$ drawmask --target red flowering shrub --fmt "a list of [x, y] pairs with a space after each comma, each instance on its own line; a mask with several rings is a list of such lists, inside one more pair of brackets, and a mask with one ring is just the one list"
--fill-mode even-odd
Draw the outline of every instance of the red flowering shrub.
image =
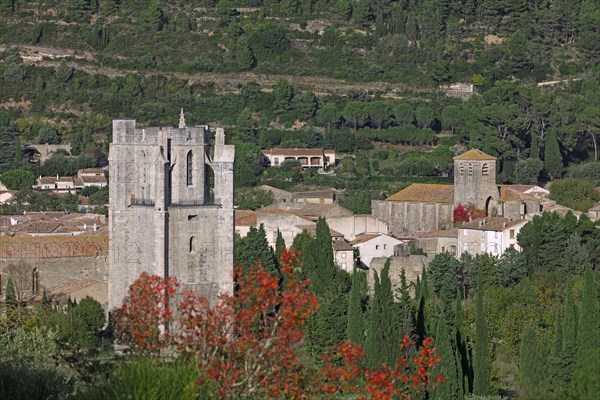
[[472, 206], [465, 206], [459, 203], [456, 207], [453, 212], [453, 219], [454, 223], [461, 223], [468, 222], [475, 219], [485, 217], [485, 211], [479, 210]]
[[[135, 351], [146, 352], [169, 348], [196, 356], [201, 369], [207, 373], [196, 383], [202, 387], [208, 378], [218, 386], [220, 398], [228, 399], [253, 398], [275, 398], [298, 399], [319, 397], [324, 398], [335, 398], [344, 393], [356, 393], [360, 398], [385, 399], [395, 398], [410, 399], [413, 394], [428, 388], [433, 384], [428, 370], [439, 361], [431, 346], [433, 341], [429, 338], [412, 364], [401, 358], [395, 366], [383, 366], [375, 372], [362, 367], [363, 352], [360, 347], [344, 342], [335, 354], [337, 362], [328, 361], [320, 372], [303, 362], [298, 352], [304, 340], [303, 325], [318, 310], [317, 298], [308, 290], [308, 282], [299, 280], [296, 270], [298, 259], [294, 250], [281, 254], [283, 283], [259, 265], [255, 265], [243, 275], [240, 266], [236, 267], [234, 274], [237, 284], [236, 295], [222, 295], [216, 304], [210, 304], [207, 299], [187, 291], [178, 305], [176, 316], [171, 322], [171, 334], [158, 328], [162, 324], [166, 324], [172, 313], [166, 300], [175, 293], [177, 286], [174, 280], [142, 275], [131, 287], [128, 298], [122, 308], [115, 310], [115, 326], [117, 337]], [[412, 346], [411, 342], [406, 338], [403, 346]]]
[[[436, 383], [442, 382], [446, 379], [442, 376], [432, 377], [430, 369], [439, 363], [440, 359], [435, 353], [432, 338], [426, 338], [420, 350], [411, 363], [408, 359], [403, 357], [398, 359], [395, 365], [389, 366], [385, 364], [375, 370], [361, 367], [361, 361], [364, 354], [359, 345], [355, 345], [349, 342], [345, 342], [340, 345], [337, 354], [343, 358], [342, 366], [327, 361], [322, 370], [321, 395], [327, 398], [337, 398], [345, 394], [352, 393], [358, 395], [358, 399], [376, 399], [380, 400], [397, 399], [410, 400], [420, 393], [434, 387]], [[410, 349], [414, 344], [406, 335], [401, 346], [405, 351]]]
[[178, 285], [175, 279], [171, 277], [164, 279], [154, 275], [149, 275], [145, 272], [129, 287], [128, 296], [122, 307], [113, 311], [113, 321], [116, 337], [120, 341], [126, 343], [134, 351], [140, 353], [156, 352], [162, 349], [168, 341], [164, 329], [171, 317], [172, 311], [168, 299], [175, 294]]

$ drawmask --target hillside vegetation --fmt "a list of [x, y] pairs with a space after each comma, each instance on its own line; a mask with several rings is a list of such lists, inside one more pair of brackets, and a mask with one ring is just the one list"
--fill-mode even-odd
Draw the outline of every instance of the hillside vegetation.
[[[438, 177], [451, 173], [451, 156], [465, 147], [476, 147], [498, 157], [500, 182], [543, 182], [563, 176], [578, 163], [598, 160], [596, 137], [600, 130], [600, 87], [598, 61], [600, 53], [600, 5], [594, 0], [521, 1], [517, 0], [451, 2], [446, 0], [230, 1], [134, 1], [70, 0], [65, 2], [1, 0], [0, 7], [0, 121], [3, 127], [0, 169], [33, 169], [34, 174], [64, 174], [77, 167], [102, 164], [106, 159], [112, 117], [133, 116], [141, 124], [176, 125], [180, 108], [186, 110], [186, 122], [226, 125], [229, 140], [238, 145], [239, 186], [253, 186], [262, 179], [282, 188], [292, 181], [289, 176], [264, 176], [256, 163], [260, 148], [287, 146], [331, 147], [344, 157], [337, 180], [325, 181], [320, 177], [296, 176], [294, 183], [346, 187], [372, 190], [365, 200], [391, 188], [380, 183], [397, 177]], [[18, 144], [30, 142], [70, 142], [77, 160], [50, 160], [48, 165], [30, 166], [16, 150]], [[464, 84], [458, 93], [447, 86], [456, 83]], [[475, 93], [467, 92], [472, 83]]]

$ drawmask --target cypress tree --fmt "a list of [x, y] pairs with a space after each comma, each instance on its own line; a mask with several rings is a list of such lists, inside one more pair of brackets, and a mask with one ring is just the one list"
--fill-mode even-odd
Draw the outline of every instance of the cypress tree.
[[434, 369], [434, 375], [440, 374], [446, 378], [445, 382], [436, 386], [432, 392], [432, 399], [464, 399], [462, 380], [462, 372], [458, 360], [458, 356], [448, 327], [446, 323], [447, 316], [441, 306], [437, 321], [437, 332], [435, 338], [435, 344], [436, 352], [440, 357], [440, 362]]
[[577, 341], [578, 331], [577, 327], [578, 323], [578, 315], [573, 296], [571, 284], [567, 284], [564, 311], [564, 317], [562, 323], [562, 352], [561, 356], [564, 361], [563, 364], [563, 370], [565, 374], [565, 380], [570, 381], [574, 366], [576, 353], [577, 353]]
[[526, 327], [523, 334], [520, 350], [520, 365], [519, 369], [520, 379], [520, 387], [527, 393], [534, 391], [539, 383], [540, 376], [539, 371], [541, 367], [539, 364], [538, 346], [536, 338], [536, 333], [533, 324], [529, 323]]
[[427, 305], [427, 301], [429, 297], [429, 292], [427, 276], [425, 269], [423, 266], [421, 277], [419, 284], [419, 297], [417, 297], [417, 306], [415, 327], [419, 346], [428, 334], [428, 327]]
[[5, 300], [8, 305], [17, 305], [17, 299], [14, 284], [11, 278], [9, 278], [6, 285], [6, 289]]
[[407, 335], [408, 337], [412, 336], [414, 327], [413, 324], [413, 304], [412, 302], [404, 268], [401, 268], [399, 295], [397, 306], [398, 324], [397, 328], [401, 336]]
[[347, 318], [348, 316], [347, 329], [347, 339], [356, 344], [361, 344], [364, 339], [364, 315], [361, 302], [362, 293], [361, 280], [358, 274], [365, 275], [355, 268], [353, 273], [351, 290], [349, 296]]
[[481, 277], [479, 277], [477, 286], [476, 303], [475, 339], [474, 350], [474, 371], [473, 394], [483, 396], [487, 395], [489, 391], [490, 373], [490, 368], [491, 364], [488, 346], [488, 338], [486, 320], [485, 318], [483, 289], [481, 281]]
[[454, 333], [456, 350], [460, 369], [461, 377], [462, 393], [465, 394], [472, 392], [472, 385], [473, 377], [470, 358], [465, 335], [463, 329], [464, 322], [463, 321], [462, 296], [458, 290], [455, 305]]
[[562, 157], [559, 145], [555, 131], [550, 131], [547, 136], [545, 141], [544, 152], [544, 166], [549, 175], [554, 179], [558, 178], [562, 175], [563, 163]]
[[389, 274], [390, 259], [388, 259], [385, 264], [381, 272], [381, 280], [375, 271], [374, 273], [375, 285], [374, 295], [371, 301], [369, 315], [369, 322], [365, 346], [365, 350], [367, 363], [371, 368], [376, 368], [385, 363], [392, 365], [396, 362], [399, 352], [400, 339], [396, 329], [393, 310], [394, 305], [393, 296]]
[[276, 260], [277, 262], [281, 262], [281, 256], [283, 252], [283, 250], [287, 248], [286, 247], [285, 241], [279, 229], [277, 229], [277, 235], [275, 247]]
[[251, 227], [246, 238], [243, 240], [243, 248], [239, 255], [239, 262], [242, 266], [244, 271], [247, 271], [250, 266], [258, 262], [268, 271], [272, 274], [280, 276], [281, 275], [278, 264], [276, 261], [275, 254], [269, 245], [266, 239], [266, 234], [262, 223], [259, 228]]
[[532, 159], [539, 159], [538, 135], [536, 133], [532, 133], [532, 138], [530, 147], [530, 151], [529, 158]]
[[585, 399], [591, 399], [596, 397], [600, 391], [600, 338], [599, 319], [600, 315], [598, 307], [597, 294], [597, 286], [591, 269], [588, 265], [584, 274], [584, 282], [578, 328], [577, 339], [576, 369], [572, 383], [574, 397]]

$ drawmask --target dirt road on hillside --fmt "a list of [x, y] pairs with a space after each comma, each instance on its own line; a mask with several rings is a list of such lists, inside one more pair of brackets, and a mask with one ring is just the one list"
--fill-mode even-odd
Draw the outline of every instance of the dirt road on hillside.
[[[99, 74], [111, 77], [121, 76], [138, 73], [145, 76], [163, 76], [185, 80], [191, 85], [199, 83], [206, 84], [214, 83], [218, 92], [237, 92], [240, 85], [252, 82], [258, 83], [263, 91], [269, 91], [279, 78], [284, 78], [293, 85], [303, 90], [311, 90], [318, 95], [338, 93], [346, 93], [352, 90], [370, 91], [374, 92], [379, 91], [385, 93], [384, 97], [390, 97], [399, 98], [399, 93], [407, 91], [416, 92], [430, 92], [432, 89], [415, 88], [404, 84], [380, 82], [356, 82], [324, 77], [262, 74], [250, 72], [238, 73], [188, 73], [153, 71], [139, 71], [124, 69], [117, 69], [96, 64], [97, 60], [94, 54], [90, 52], [67, 49], [27, 45], [17, 45], [9, 47], [17, 48], [25, 64], [49, 67], [57, 67], [63, 58], [69, 58], [68, 65], [75, 69], [91, 74]], [[5, 50], [8, 46], [0, 44], [0, 51]]]

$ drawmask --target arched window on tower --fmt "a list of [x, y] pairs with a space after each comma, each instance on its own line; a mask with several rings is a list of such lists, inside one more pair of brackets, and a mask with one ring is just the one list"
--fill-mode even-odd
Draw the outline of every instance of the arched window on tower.
[[194, 236], [190, 237], [189, 242], [189, 251], [190, 253], [194, 252], [194, 237], [192, 237]]
[[187, 181], [187, 186], [191, 186], [192, 184], [193, 164], [193, 155], [191, 150], [190, 150], [187, 155], [187, 175], [186, 173]]
[[464, 164], [462, 163], [460, 163], [459, 167], [459, 171], [461, 178], [464, 174]]
[[482, 176], [488, 176], [489, 172], [489, 167], [488, 163], [484, 163], [482, 167]]

